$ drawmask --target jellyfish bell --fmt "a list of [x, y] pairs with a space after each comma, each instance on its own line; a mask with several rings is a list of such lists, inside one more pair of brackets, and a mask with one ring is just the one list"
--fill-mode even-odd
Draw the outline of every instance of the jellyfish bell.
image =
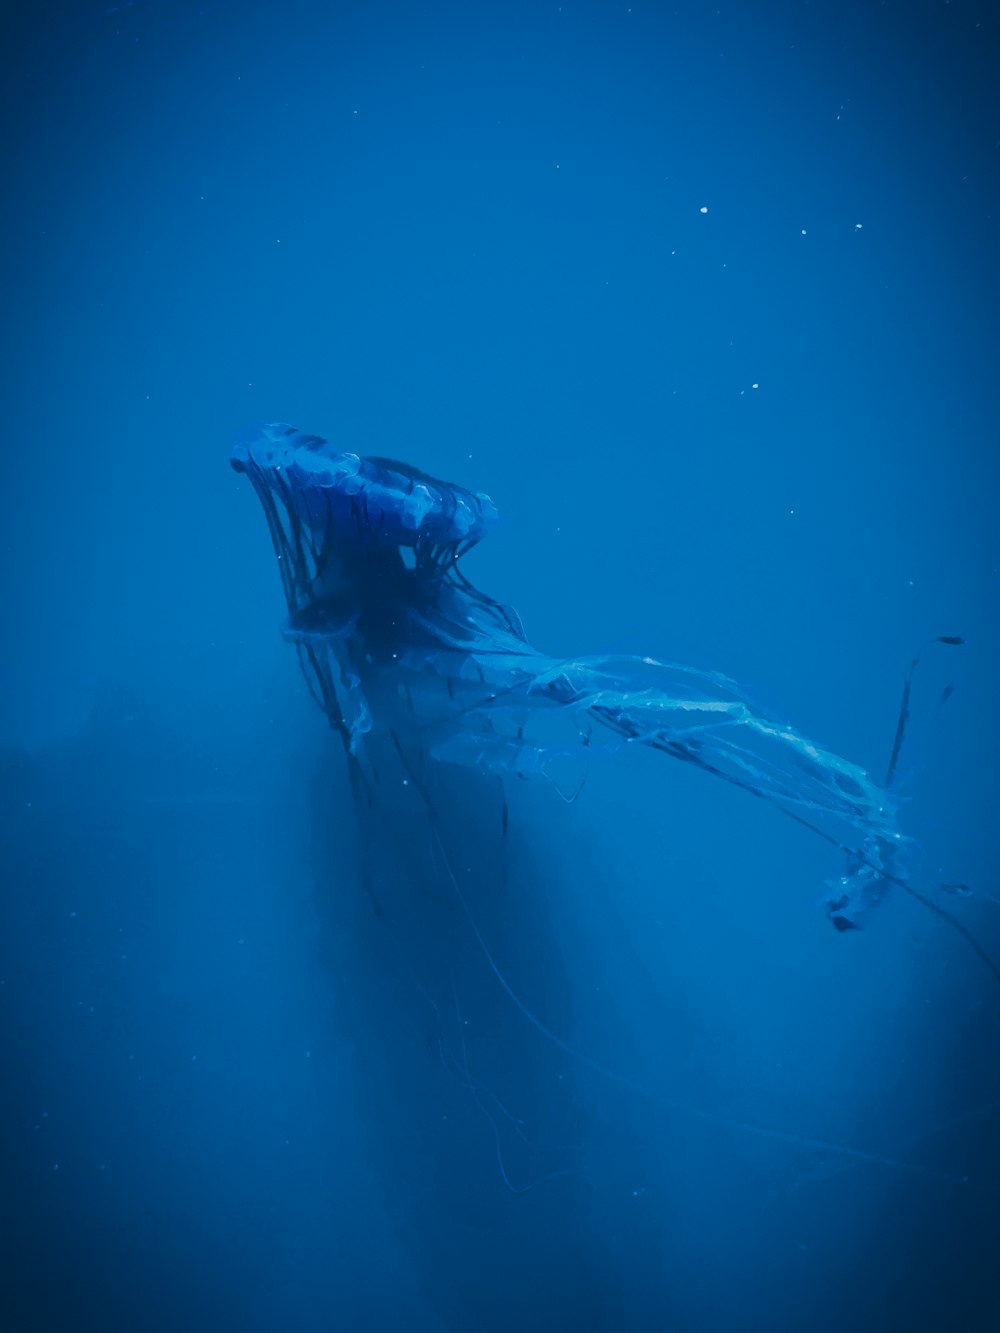
[[249, 475], [256, 488], [263, 483], [282, 499], [317, 538], [419, 550], [422, 558], [435, 562], [455, 558], [484, 537], [497, 520], [497, 510], [489, 496], [437, 480], [407, 464], [393, 460], [337, 451], [328, 441], [280, 423], [249, 428], [237, 438], [230, 455], [233, 468]]
[[[284, 634], [294, 642], [339, 641], [345, 653], [385, 664], [424, 641], [442, 644], [448, 634], [465, 637], [465, 616], [448, 591], [469, 587], [455, 569], [458, 560], [496, 524], [497, 510], [488, 496], [437, 480], [402, 462], [337, 451], [329, 442], [282, 424], [269, 424], [244, 431], [231, 449], [232, 467], [249, 477], [262, 503], [276, 549], [289, 612]], [[496, 605], [481, 597], [479, 606]]]

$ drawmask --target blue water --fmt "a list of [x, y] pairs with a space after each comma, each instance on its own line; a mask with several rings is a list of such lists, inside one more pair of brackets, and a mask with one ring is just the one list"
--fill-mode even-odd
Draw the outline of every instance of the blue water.
[[340, 3], [140, 0], [28, 7], [12, 17], [4, 47], [4, 625], [0, 727], [3, 1053], [0, 1328], [80, 1333], [143, 1330], [777, 1333], [998, 1328], [1000, 986], [958, 931], [903, 893], [891, 894], [864, 931], [838, 936], [822, 913], [823, 880], [842, 871], [829, 847], [763, 804], [660, 755], [632, 753], [593, 769], [577, 802], [515, 780], [502, 876], [490, 802], [457, 771], [442, 816], [476, 886], [477, 926], [518, 996], [563, 1043], [548, 1041], [499, 986], [419, 827], [386, 806], [404, 855], [379, 847], [383, 916], [361, 889], [361, 854], [344, 759], [279, 636], [282, 594], [256, 498], [226, 464], [230, 438], [247, 422], [279, 419], [493, 495], [504, 523], [465, 563], [476, 583], [519, 609], [532, 641], [549, 653], [639, 652], [728, 673], [811, 737], [882, 776], [910, 659], [934, 635], [963, 635], [963, 649], [929, 650], [916, 673], [901, 789], [930, 881], [968, 882], [974, 896], [939, 900], [987, 951], [1000, 955], [996, 841], [998, 481], [998, 15], [988, 3]]

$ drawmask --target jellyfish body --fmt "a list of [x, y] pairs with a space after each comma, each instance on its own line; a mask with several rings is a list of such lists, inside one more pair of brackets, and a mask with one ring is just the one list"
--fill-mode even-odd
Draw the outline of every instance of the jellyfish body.
[[[565, 792], [566, 772], [583, 774], [590, 760], [641, 744], [726, 780], [812, 829], [844, 854], [844, 872], [827, 883], [827, 915], [840, 931], [860, 926], [891, 884], [907, 882], [908, 844], [897, 828], [895, 800], [865, 770], [806, 739], [800, 732], [752, 703], [744, 691], [725, 676], [639, 656], [554, 658], [531, 647], [514, 612], [470, 584], [458, 562], [493, 527], [498, 513], [488, 496], [436, 480], [402, 463], [337, 451], [330, 443], [286, 425], [270, 424], [245, 432], [231, 451], [232, 466], [250, 478], [265, 510], [290, 613], [282, 632], [296, 647], [310, 688], [355, 764], [372, 729], [405, 738], [431, 760], [509, 777], [546, 778]], [[354, 766], [355, 783], [364, 783], [363, 770]]]

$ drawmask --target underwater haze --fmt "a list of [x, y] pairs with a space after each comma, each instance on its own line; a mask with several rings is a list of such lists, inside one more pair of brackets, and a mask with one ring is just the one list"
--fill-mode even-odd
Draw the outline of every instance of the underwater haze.
[[[15, 1333], [802, 1333], [993, 1333], [1000, 1325], [1000, 895], [996, 827], [998, 780], [1000, 13], [984, 0], [783, 0], [653, 3], [451, 0], [82, 0], [4, 12], [4, 642], [0, 670], [1, 1329]], [[303, 477], [313, 467], [332, 498], [321, 522]]]

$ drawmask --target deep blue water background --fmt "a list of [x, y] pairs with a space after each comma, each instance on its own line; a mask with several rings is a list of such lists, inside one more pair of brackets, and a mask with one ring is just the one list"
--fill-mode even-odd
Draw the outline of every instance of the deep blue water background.
[[[997, 894], [997, 356], [998, 14], [989, 3], [255, 3], [138, 0], [126, 5], [26, 6], [4, 18], [4, 650], [2, 668], [2, 1328], [14, 1330], [686, 1330], [986, 1330], [999, 1326], [1000, 988], [954, 930], [897, 894], [860, 935], [836, 936], [817, 900], [835, 865], [823, 843], [739, 794], [649, 754], [595, 770], [576, 805], [523, 783], [511, 795], [512, 881], [493, 902], [495, 836], [457, 790], [448, 815], [482, 873], [483, 929], [527, 1000], [577, 1049], [655, 1091], [644, 1099], [542, 1041], [510, 1004], [415, 864], [390, 870], [396, 918], [375, 919], [359, 885], [356, 830], [342, 760], [278, 635], [281, 593], [257, 502], [226, 464], [229, 437], [247, 421], [277, 418], [492, 494], [505, 524], [466, 564], [477, 583], [520, 609], [532, 641], [552, 653], [632, 650], [727, 672], [821, 743], [881, 773], [909, 660], [932, 635], [963, 634], [967, 647], [928, 654], [915, 684], [905, 826], [925, 844], [929, 871]], [[980, 896], [950, 904], [983, 944], [1000, 952], [1000, 907]], [[907, 1169], [810, 1146], [817, 1139], [906, 1164]], [[446, 1044], [432, 1010], [454, 994]]]

